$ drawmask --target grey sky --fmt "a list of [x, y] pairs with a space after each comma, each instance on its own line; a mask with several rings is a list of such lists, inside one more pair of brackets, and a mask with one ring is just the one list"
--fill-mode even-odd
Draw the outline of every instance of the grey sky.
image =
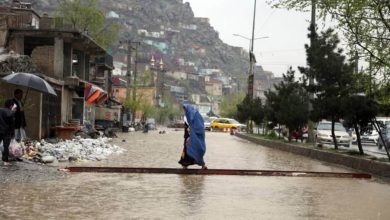
[[[288, 66], [293, 66], [294, 70], [298, 66], [304, 66], [306, 63], [305, 57], [304, 44], [308, 42], [307, 33], [307, 29], [309, 25], [310, 13], [306, 13], [291, 11], [280, 9], [274, 9], [263, 0], [257, 0], [257, 6], [255, 30], [255, 38], [266, 36], [270, 38], [256, 40], [254, 44], [254, 50], [258, 64], [263, 66], [265, 70], [272, 71], [276, 76], [280, 76], [287, 71]], [[248, 50], [249, 48], [249, 40], [232, 35], [237, 33], [250, 39], [252, 31], [252, 25], [254, 0], [184, 0], [190, 3], [196, 17], [208, 17], [212, 26], [218, 31], [222, 40], [229, 45], [240, 46]]]

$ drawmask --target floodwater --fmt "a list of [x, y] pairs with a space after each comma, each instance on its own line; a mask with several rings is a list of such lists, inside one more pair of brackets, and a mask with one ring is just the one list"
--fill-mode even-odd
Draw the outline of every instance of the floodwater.
[[[368, 180], [364, 179], [293, 177], [229, 176], [188, 176], [160, 174], [139, 174], [73, 173], [61, 180], [24, 184], [12, 184], [0, 186], [0, 219], [175, 219], [378, 219], [390, 219], [390, 183], [375, 178]], [[206, 133], [207, 149], [205, 160], [209, 168], [224, 169], [264, 169], [351, 172], [351, 170], [253, 144], [225, 133]], [[178, 160], [182, 149], [182, 131], [168, 130], [167, 134], [158, 134], [157, 130], [144, 134], [139, 132], [123, 134], [115, 142], [128, 150], [120, 155], [114, 155], [108, 160], [97, 162], [76, 164], [84, 166], [170, 167], [179, 168]]]

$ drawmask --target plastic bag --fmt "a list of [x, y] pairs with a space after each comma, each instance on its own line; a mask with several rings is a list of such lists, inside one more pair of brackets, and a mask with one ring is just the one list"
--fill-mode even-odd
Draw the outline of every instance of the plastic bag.
[[9, 154], [11, 157], [18, 158], [23, 156], [23, 149], [21, 145], [14, 139], [12, 139], [9, 147]]

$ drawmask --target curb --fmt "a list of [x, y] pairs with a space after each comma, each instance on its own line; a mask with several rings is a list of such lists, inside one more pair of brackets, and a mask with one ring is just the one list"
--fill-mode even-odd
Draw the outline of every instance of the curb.
[[289, 152], [300, 155], [319, 160], [331, 163], [342, 165], [347, 167], [377, 175], [383, 177], [390, 177], [390, 163], [382, 163], [377, 161], [361, 158], [357, 158], [352, 156], [320, 150], [321, 149], [308, 148], [291, 144], [277, 142], [269, 140], [261, 139], [255, 137], [251, 137], [247, 135], [240, 133], [236, 133], [235, 135], [240, 138], [242, 138], [257, 144], [267, 147]]

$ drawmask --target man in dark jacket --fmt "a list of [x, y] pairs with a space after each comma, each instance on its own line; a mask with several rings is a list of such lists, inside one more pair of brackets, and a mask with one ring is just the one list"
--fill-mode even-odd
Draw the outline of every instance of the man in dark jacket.
[[8, 159], [9, 153], [9, 146], [10, 142], [14, 135], [14, 112], [16, 111], [17, 107], [12, 100], [7, 100], [5, 103], [5, 108], [0, 108], [0, 142], [3, 142], [3, 145], [2, 160], [4, 163], [4, 165], [9, 165]]
[[17, 108], [14, 116], [15, 118], [15, 138], [18, 142], [23, 141], [26, 137], [25, 129], [26, 125], [25, 115], [23, 105], [25, 104], [22, 102], [23, 96], [23, 91], [19, 89], [16, 89], [14, 92], [14, 98], [10, 100], [12, 100], [15, 105], [16, 103]]

